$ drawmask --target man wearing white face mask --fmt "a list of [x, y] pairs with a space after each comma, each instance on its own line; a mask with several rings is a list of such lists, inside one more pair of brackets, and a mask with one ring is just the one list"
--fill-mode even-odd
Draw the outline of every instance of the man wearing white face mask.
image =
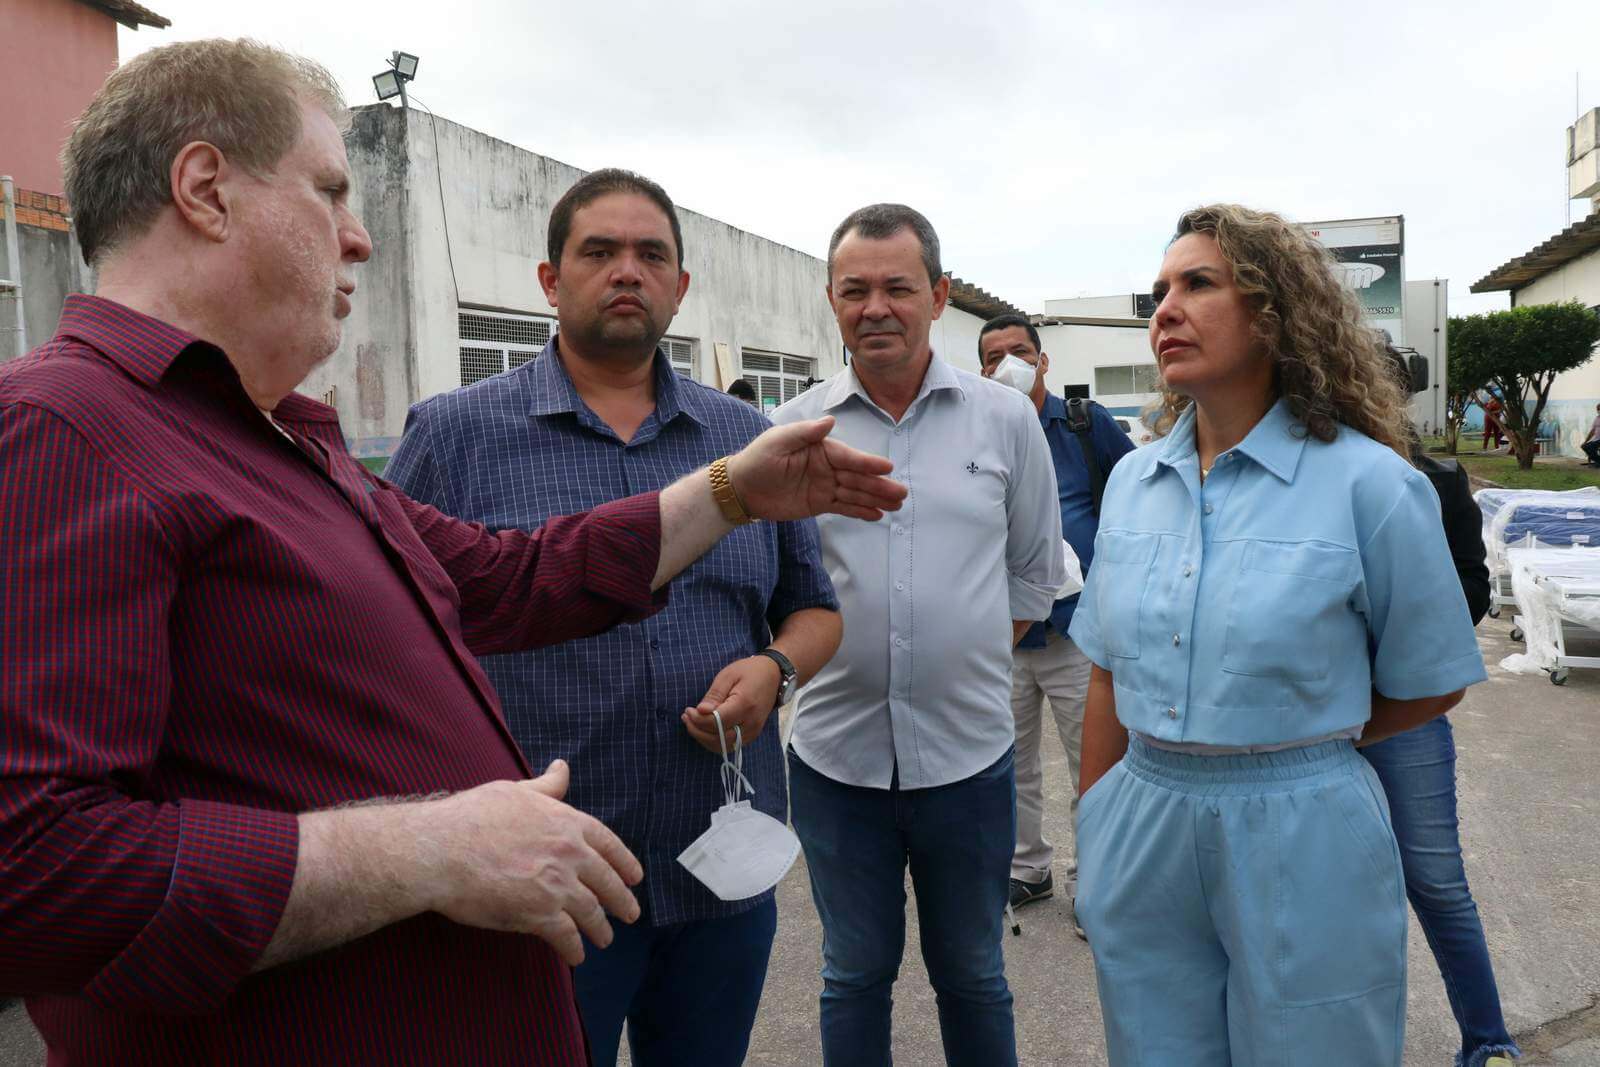
[[[1091, 663], [1066, 635], [1078, 598], [1076, 592], [1057, 600], [1048, 619], [1032, 626], [1014, 649], [1011, 700], [1016, 732], [1017, 831], [1008, 902], [1015, 908], [1053, 896], [1053, 846], [1042, 834], [1043, 790], [1040, 749], [1043, 733], [1043, 706], [1048, 703], [1067, 756], [1072, 787], [1069, 809], [1075, 820], [1082, 726]], [[1114, 464], [1134, 446], [1101, 405], [1084, 401], [1079, 412], [1070, 412], [1066, 401], [1048, 393], [1044, 380], [1050, 364], [1035, 327], [1022, 315], [1004, 314], [988, 321], [979, 333], [981, 373], [1021, 391], [1032, 399], [1050, 448], [1056, 476], [1063, 534], [1087, 575], [1098, 525], [1098, 491]], [[1066, 872], [1069, 891], [1076, 891], [1076, 840]], [[1074, 917], [1074, 932], [1084, 936]]]

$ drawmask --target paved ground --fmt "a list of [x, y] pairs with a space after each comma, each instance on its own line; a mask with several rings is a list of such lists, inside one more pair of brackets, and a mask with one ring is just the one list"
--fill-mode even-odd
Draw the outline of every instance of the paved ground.
[[[1574, 671], [1567, 686], [1497, 671], [1498, 660], [1521, 647], [1507, 640], [1508, 621], [1485, 620], [1479, 631], [1492, 679], [1473, 689], [1452, 716], [1460, 750], [1461, 812], [1470, 878], [1483, 914], [1509, 1023], [1530, 1054], [1525, 1063], [1600, 1066], [1600, 702], [1600, 671]], [[1104, 1054], [1089, 951], [1067, 928], [1065, 901], [1057, 898], [1022, 911], [1023, 937], [1006, 939], [1008, 973], [1016, 996], [1019, 1049], [1023, 1065], [1103, 1063]], [[798, 1067], [820, 1063], [816, 1021], [820, 933], [801, 864], [780, 886], [778, 937], [749, 1063]], [[1420, 933], [1412, 924], [1407, 1067], [1448, 1067], [1459, 1043], [1442, 985]], [[918, 1067], [942, 1062], [933, 1000], [920, 959], [909, 948], [894, 1006], [897, 1062]], [[20, 1009], [0, 1012], [0, 1067], [36, 1067], [44, 1059]], [[1065, 841], [1067, 773], [1058, 745], [1051, 744], [1046, 774], [1053, 841]], [[913, 909], [907, 946], [917, 944]]]

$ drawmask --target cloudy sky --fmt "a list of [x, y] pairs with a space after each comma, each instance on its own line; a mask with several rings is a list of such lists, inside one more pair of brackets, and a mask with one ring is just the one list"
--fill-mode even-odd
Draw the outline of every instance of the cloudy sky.
[[121, 31], [123, 57], [170, 40], [221, 35], [254, 37], [316, 57], [340, 78], [353, 104], [373, 101], [370, 79], [394, 48], [422, 57], [414, 94], [441, 116], [585, 169], [622, 165], [658, 178], [681, 205], [818, 255], [840, 217], [865, 202], [900, 199], [926, 212], [942, 235], [947, 269], [1031, 311], [1049, 298], [1145, 290], [1178, 213], [1198, 203], [1226, 198], [1305, 220], [1404, 214], [1408, 278], [1449, 277], [1454, 313], [1506, 306], [1505, 294], [1470, 297], [1469, 284], [1583, 216], [1588, 203], [1565, 201], [1564, 130], [1576, 114], [1575, 80], [1585, 108], [1600, 106], [1600, 5], [1591, 0], [1500, 2], [1091, 3], [813, 0], [787, 5], [681, 0], [407, 3], [283, 0], [269, 4], [144, 0], [174, 23], [168, 31]]

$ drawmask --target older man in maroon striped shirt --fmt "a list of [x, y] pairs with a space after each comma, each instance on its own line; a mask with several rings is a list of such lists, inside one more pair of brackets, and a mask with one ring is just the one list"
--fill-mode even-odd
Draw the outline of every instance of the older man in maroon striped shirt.
[[601, 946], [611, 939], [605, 912], [631, 922], [639, 864], [607, 829], [561, 803], [567, 772], [559, 762], [531, 781], [475, 656], [581, 636], [657, 610], [667, 581], [739, 521], [833, 511], [872, 519], [903, 497], [884, 462], [826, 441], [827, 422], [767, 433], [721, 467], [532, 532], [489, 533], [409, 500], [348, 457], [333, 411], [291, 391], [335, 347], [369, 238], [350, 210], [337, 88], [316, 66], [248, 42], [189, 42], [145, 53], [114, 74], [81, 119], [66, 153], [69, 192], [84, 253], [99, 269], [99, 297], [71, 297], [53, 341], [0, 371], [0, 992], [23, 995], [56, 1064], [579, 1064], [587, 1059], [567, 965], [582, 958], [580, 930]]

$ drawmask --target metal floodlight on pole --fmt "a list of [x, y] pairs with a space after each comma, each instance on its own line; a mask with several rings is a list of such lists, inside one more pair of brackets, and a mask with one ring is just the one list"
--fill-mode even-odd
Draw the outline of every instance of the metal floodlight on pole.
[[373, 77], [373, 83], [379, 101], [387, 100], [397, 95], [401, 98], [403, 108], [409, 107], [406, 91], [406, 83], [414, 79], [419, 61], [417, 56], [396, 50], [392, 54], [388, 61], [391, 68]]
[[377, 96], [380, 101], [387, 100], [400, 94], [402, 90], [400, 80], [396, 72], [391, 70], [375, 75], [372, 79]]

